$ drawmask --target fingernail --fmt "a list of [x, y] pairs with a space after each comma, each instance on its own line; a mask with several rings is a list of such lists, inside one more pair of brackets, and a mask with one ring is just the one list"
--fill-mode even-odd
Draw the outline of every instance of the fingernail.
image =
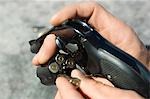
[[36, 65], [40, 64], [39, 63], [37, 59], [37, 54], [33, 57], [32, 62], [32, 64]]
[[52, 25], [53, 23], [53, 22], [56, 18], [58, 15], [56, 13], [55, 15], [51, 17], [50, 22]]
[[80, 79], [84, 77], [84, 74], [80, 71], [78, 69], [74, 69], [71, 73], [72, 78], [73, 77], [80, 78]]

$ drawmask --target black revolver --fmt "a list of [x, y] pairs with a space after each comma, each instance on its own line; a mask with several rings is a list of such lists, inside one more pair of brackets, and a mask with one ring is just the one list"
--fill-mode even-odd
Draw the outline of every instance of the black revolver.
[[114, 84], [115, 86], [119, 88], [133, 90], [140, 94], [141, 95], [146, 98], [150, 98], [150, 73], [145, 67], [145, 66], [133, 57], [116, 47], [111, 43], [104, 38], [96, 31], [89, 25], [85, 22], [78, 19], [71, 19], [73, 20], [68, 20], [61, 24], [61, 25], [53, 27], [49, 31], [45, 33], [40, 37], [34, 40], [29, 41], [31, 48], [31, 52], [36, 54], [39, 50], [46, 36], [50, 34], [55, 34], [56, 36], [56, 43], [57, 47], [56, 52], [50, 60], [46, 63], [37, 68], [37, 76], [41, 81], [42, 84], [47, 85], [54, 85], [56, 79], [60, 74], [64, 74], [70, 76], [72, 70], [77, 68], [85, 72], [86, 74], [91, 75], [99, 75], [104, 77]]

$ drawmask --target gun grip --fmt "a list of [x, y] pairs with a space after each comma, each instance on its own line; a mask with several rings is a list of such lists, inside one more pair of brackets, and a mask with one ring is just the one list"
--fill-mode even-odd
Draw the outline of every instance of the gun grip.
[[[105, 50], [101, 48], [97, 49], [92, 46], [87, 40], [84, 44], [86, 50], [88, 54], [88, 63], [96, 63], [91, 66], [92, 65], [88, 65], [87, 67], [91, 74], [101, 74], [105, 76], [106, 78], [107, 79], [117, 87], [120, 88], [124, 89], [133, 90], [137, 92], [143, 96], [145, 97], [149, 97], [149, 82], [142, 77], [137, 71], [126, 63], [121, 60], [115, 56]], [[95, 60], [92, 60], [93, 59]]]

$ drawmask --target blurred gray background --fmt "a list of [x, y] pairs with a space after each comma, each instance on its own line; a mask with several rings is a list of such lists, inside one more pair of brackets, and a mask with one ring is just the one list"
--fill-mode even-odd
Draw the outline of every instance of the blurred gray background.
[[[32, 26], [37, 25], [43, 25], [47, 26], [49, 25], [48, 21], [58, 10], [62, 8], [66, 5], [81, 1], [83, 0], [65, 0], [67, 1], [59, 0], [0, 0], [0, 99], [53, 99], [56, 91], [54, 86], [50, 87], [47, 87], [39, 83], [39, 79], [37, 79], [35, 73], [35, 68], [32, 66], [31, 61], [34, 54], [30, 54], [28, 41], [36, 37], [36, 34], [32, 32]], [[121, 19], [134, 28], [137, 33], [142, 41], [146, 44], [150, 44], [150, 1], [148, 0], [101, 0], [101, 4], [117, 17]]]

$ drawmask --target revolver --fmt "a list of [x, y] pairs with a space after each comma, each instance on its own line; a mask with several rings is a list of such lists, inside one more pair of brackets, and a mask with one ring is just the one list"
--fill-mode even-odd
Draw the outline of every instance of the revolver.
[[52, 28], [36, 39], [31, 40], [29, 41], [30, 47], [30, 49], [32, 53], [38, 53], [39, 50], [44, 41], [45, 37], [50, 34], [54, 34], [56, 37], [55, 41], [57, 46], [56, 52], [45, 64], [41, 64], [41, 66], [37, 68], [36, 73], [42, 84], [47, 85], [55, 85], [55, 81], [57, 77], [61, 74], [64, 74], [70, 76], [73, 69], [78, 69], [85, 72], [86, 74], [91, 75], [103, 76], [104, 77], [108, 80], [116, 87], [129, 90], [133, 90], [140, 94], [141, 95], [146, 98], [150, 98], [150, 74], [149, 70], [145, 68], [145, 66], [133, 57], [125, 52], [118, 48], [100, 35], [97, 31], [84, 21], [83, 20], [75, 19], [64, 21], [61, 25], [52, 27]]

